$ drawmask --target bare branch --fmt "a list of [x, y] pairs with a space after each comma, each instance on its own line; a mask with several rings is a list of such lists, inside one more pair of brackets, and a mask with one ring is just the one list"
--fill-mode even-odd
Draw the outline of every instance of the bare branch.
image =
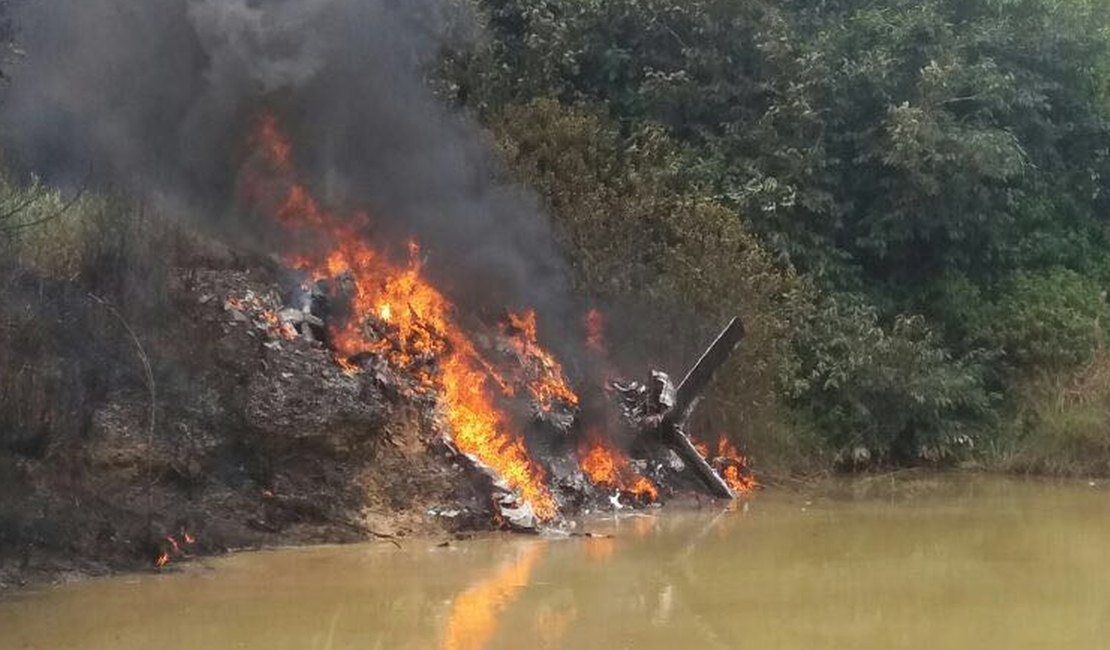
[[83, 185], [74, 196], [55, 212], [45, 217], [30, 222], [6, 225], [0, 228], [0, 234], [8, 235], [52, 221], [61, 217], [69, 211], [82, 197], [87, 189], [87, 185]]
[[93, 293], [88, 293], [91, 299], [105, 308], [122, 326], [128, 334], [135, 348], [138, 357], [142, 365], [149, 396], [149, 407], [147, 437], [147, 509], [148, 531], [151, 531], [153, 507], [152, 498], [152, 492], [154, 480], [154, 472], [150, 455], [153, 449], [157, 399], [155, 382], [149, 358], [136, 333], [116, 307], [105, 299]]
[[27, 197], [16, 205], [0, 215], [0, 221], [5, 221], [17, 215], [36, 201], [43, 197], [47, 191], [41, 185], [36, 187], [34, 191], [29, 193]]

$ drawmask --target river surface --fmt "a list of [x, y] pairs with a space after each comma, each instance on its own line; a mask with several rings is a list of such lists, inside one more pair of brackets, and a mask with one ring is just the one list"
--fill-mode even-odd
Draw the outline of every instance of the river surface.
[[768, 490], [727, 510], [655, 510], [644, 516], [592, 521], [582, 527], [614, 537], [554, 539], [510, 535], [437, 546], [435, 541], [318, 548], [249, 553], [182, 565], [177, 572], [95, 580], [0, 597], [0, 648], [7, 649], [373, 649], [714, 648], [810, 649], [846, 648], [1110, 648], [1110, 491], [1099, 485], [944, 477], [906, 482], [885, 478], [821, 488], [820, 495]]

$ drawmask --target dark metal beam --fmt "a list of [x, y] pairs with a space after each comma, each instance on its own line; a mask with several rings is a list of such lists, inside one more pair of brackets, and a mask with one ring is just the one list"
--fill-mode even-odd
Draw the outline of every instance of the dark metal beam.
[[726, 363], [733, 351], [744, 337], [745, 331], [742, 321], [738, 318], [733, 318], [706, 350], [690, 370], [676, 390], [675, 403], [666, 416], [676, 425], [681, 427], [686, 421], [719, 368]]

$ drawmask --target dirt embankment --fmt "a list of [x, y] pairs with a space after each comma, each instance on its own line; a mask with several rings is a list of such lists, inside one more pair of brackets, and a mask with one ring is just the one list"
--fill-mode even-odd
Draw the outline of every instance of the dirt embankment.
[[[304, 339], [274, 340], [250, 314], [228, 307], [227, 299], [276, 300], [281, 270], [254, 263], [250, 267], [194, 268], [172, 274], [164, 301], [166, 317], [129, 335], [126, 320], [76, 287], [29, 276], [14, 277], [0, 306], [0, 367], [13, 369], [0, 383], [0, 588], [76, 575], [151, 568], [159, 561], [172, 563], [188, 556], [275, 545], [362, 540], [484, 524], [477, 513], [485, 511], [482, 494], [455, 464], [435, 433], [435, 410], [391, 378], [370, 372], [350, 376], [341, 371], [321, 344]], [[149, 358], [155, 398], [152, 421], [150, 388], [140, 358]], [[437, 506], [451, 510], [452, 518], [428, 516]]]

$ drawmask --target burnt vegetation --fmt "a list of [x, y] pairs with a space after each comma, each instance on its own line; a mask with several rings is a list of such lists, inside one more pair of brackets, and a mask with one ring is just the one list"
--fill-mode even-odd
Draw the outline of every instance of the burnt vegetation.
[[[125, 32], [146, 20], [167, 39], [113, 49], [82, 42], [90, 79], [70, 84], [55, 42], [115, 5], [97, 0], [66, 22], [46, 10], [24, 9], [28, 31], [13, 30], [7, 3], [0, 3], [5, 178], [0, 191], [0, 584], [34, 572], [101, 571], [268, 543], [391, 538], [442, 527], [531, 526], [547, 490], [556, 508], [581, 512], [615, 499], [632, 508], [676, 493], [703, 489], [674, 454], [640, 436], [665, 409], [648, 397], [652, 368], [686, 369], [732, 316], [742, 314], [746, 336], [685, 426], [717, 447], [685, 450], [750, 487], [746, 455], [764, 480], [825, 471], [965, 464], [1019, 471], [1104, 475], [1110, 472], [1110, 385], [1106, 350], [1108, 96], [1110, 49], [1105, 2], [801, 2], [485, 0], [417, 3], [411, 8], [335, 0], [304, 26], [337, 37], [301, 51], [298, 33], [211, 34], [208, 13], [173, 0], [118, 17]], [[454, 368], [464, 380], [480, 375], [485, 399], [511, 424], [494, 448], [522, 440], [543, 466], [542, 490], [529, 497], [460, 432], [473, 414], [453, 402], [474, 397], [444, 378]], [[399, 277], [455, 302], [445, 321], [405, 284], [399, 301], [382, 301]], [[182, 52], [180, 90], [159, 92], [159, 46]], [[258, 114], [273, 110], [292, 132], [259, 155]], [[123, 108], [90, 89], [117, 94], [137, 69], [141, 86]], [[388, 264], [361, 268], [350, 240], [370, 243]], [[619, 384], [638, 416], [621, 419], [611, 379], [646, 381]], [[375, 278], [367, 309], [358, 312], [360, 268]], [[353, 26], [391, 32], [383, 45], [365, 45]], [[539, 375], [565, 381], [573, 395], [532, 386]], [[594, 340], [588, 312], [604, 319], [604, 335]], [[79, 98], [42, 95], [40, 88], [68, 88]]]

